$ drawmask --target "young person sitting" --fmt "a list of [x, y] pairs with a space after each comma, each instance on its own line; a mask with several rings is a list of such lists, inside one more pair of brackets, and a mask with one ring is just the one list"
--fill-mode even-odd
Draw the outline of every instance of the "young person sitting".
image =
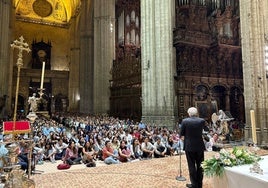
[[44, 150], [43, 156], [43, 160], [48, 160], [53, 163], [55, 163], [55, 157], [56, 151], [52, 143], [46, 143]]
[[142, 152], [140, 143], [138, 139], [136, 138], [134, 138], [130, 147], [131, 153], [131, 157], [134, 159], [140, 159], [141, 161], [142, 157], [142, 153], [144, 152]]
[[162, 138], [158, 137], [157, 136], [156, 141], [154, 144], [155, 149], [154, 152], [154, 157], [157, 158], [161, 158], [166, 156], [167, 154], [167, 149], [161, 140], [161, 139]]
[[152, 158], [152, 157], [154, 153], [155, 148], [154, 147], [152, 143], [150, 142], [148, 137], [145, 137], [142, 143], [141, 148], [143, 153], [142, 157], [145, 159], [149, 159]]
[[120, 142], [120, 146], [118, 151], [119, 153], [119, 161], [122, 162], [127, 162], [131, 160], [131, 152], [129, 148], [127, 147], [126, 143], [127, 142], [123, 140]]
[[55, 160], [60, 160], [64, 157], [66, 150], [66, 149], [68, 146], [68, 144], [64, 143], [62, 139], [60, 139], [55, 145], [56, 152], [55, 156]]
[[102, 156], [105, 164], [118, 164], [119, 162], [119, 160], [118, 151], [113, 149], [112, 146], [111, 142], [108, 139], [105, 143], [105, 146], [102, 151]]
[[82, 158], [78, 155], [78, 149], [75, 145], [74, 141], [70, 141], [67, 149], [66, 150], [65, 157], [64, 155], [63, 162], [68, 164], [71, 165], [77, 164], [81, 164], [81, 162]]
[[87, 164], [91, 162], [93, 162], [93, 161], [96, 157], [96, 153], [93, 148], [93, 144], [90, 141], [90, 140], [86, 142], [83, 147], [82, 150], [83, 160], [82, 158], [83, 162], [83, 163]]

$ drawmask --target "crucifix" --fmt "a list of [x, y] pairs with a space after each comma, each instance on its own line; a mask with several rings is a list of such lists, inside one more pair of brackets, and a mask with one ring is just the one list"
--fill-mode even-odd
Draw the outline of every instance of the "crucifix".
[[13, 49], [17, 49], [19, 50], [17, 62], [16, 64], [18, 69], [17, 76], [16, 92], [15, 97], [14, 115], [13, 120], [13, 132], [14, 134], [16, 118], [17, 114], [17, 110], [18, 96], [19, 85], [20, 77], [20, 70], [23, 65], [23, 58], [22, 60], [23, 55], [23, 51], [27, 51], [29, 53], [31, 51], [28, 44], [25, 42], [23, 36], [22, 35], [19, 39], [20, 40], [16, 40], [11, 44], [11, 48]]

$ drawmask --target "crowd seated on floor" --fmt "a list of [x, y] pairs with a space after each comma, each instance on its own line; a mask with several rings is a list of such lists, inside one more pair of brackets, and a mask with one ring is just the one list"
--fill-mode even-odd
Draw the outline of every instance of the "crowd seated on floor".
[[[162, 127], [150, 124], [146, 124], [141, 121], [135, 122], [129, 119], [123, 120], [105, 115], [88, 115], [67, 113], [65, 114], [54, 114], [51, 119], [41, 118], [37, 118], [33, 124], [32, 141], [33, 139], [33, 154], [34, 164], [43, 164], [44, 161], [49, 161], [54, 164], [56, 160], [62, 160], [62, 162], [71, 165], [80, 164], [84, 163], [88, 166], [97, 166], [94, 164], [96, 160], [101, 160], [106, 164], [115, 164], [133, 161], [134, 160], [142, 160], [172, 156], [183, 152], [183, 141], [179, 134], [179, 126], [172, 130], [164, 126]], [[208, 132], [204, 131], [204, 141], [208, 152], [212, 150], [217, 151], [221, 146], [217, 133], [215, 133], [210, 127], [206, 127]], [[20, 142], [17, 150], [19, 163], [24, 170], [28, 169], [28, 154], [29, 145], [24, 142]], [[30, 139], [28, 134], [20, 134], [17, 139], [26, 141]], [[7, 134], [3, 138], [5, 142], [10, 138]]]

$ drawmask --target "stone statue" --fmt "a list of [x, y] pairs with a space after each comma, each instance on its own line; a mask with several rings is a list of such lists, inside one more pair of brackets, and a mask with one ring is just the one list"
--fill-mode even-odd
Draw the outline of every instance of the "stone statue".
[[33, 93], [33, 96], [28, 98], [28, 103], [30, 106], [30, 111], [32, 112], [36, 112], [38, 109], [38, 102], [39, 98], [36, 97], [36, 93]]

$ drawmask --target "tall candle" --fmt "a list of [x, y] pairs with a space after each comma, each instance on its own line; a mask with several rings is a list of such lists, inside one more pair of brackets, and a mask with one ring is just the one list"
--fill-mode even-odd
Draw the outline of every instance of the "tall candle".
[[42, 93], [44, 79], [45, 65], [45, 61], [43, 61], [42, 68], [41, 81], [40, 88]]
[[256, 128], [255, 115], [254, 110], [250, 110], [251, 123], [252, 133], [252, 139], [254, 144], [257, 144], [257, 141]]

